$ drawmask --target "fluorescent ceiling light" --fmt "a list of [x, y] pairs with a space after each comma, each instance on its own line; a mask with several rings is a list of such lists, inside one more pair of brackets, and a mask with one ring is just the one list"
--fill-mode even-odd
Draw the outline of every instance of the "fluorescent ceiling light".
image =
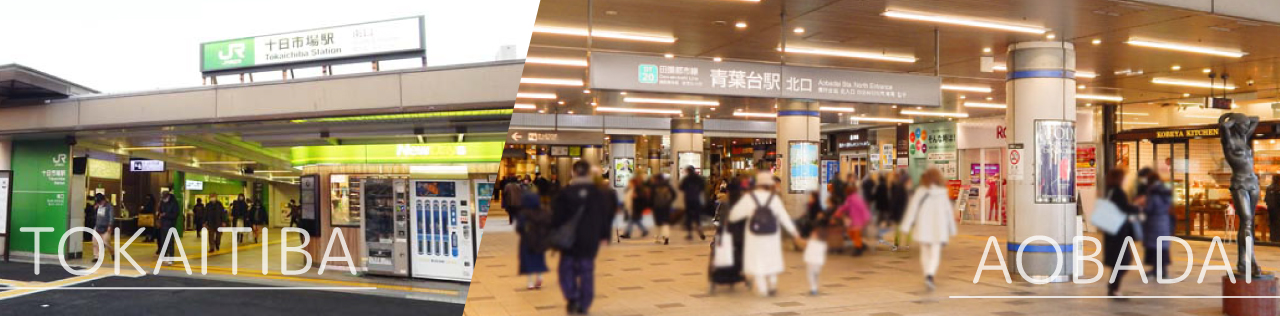
[[1121, 122], [1121, 124], [1134, 125], [1159, 125], [1159, 123], [1151, 122]]
[[556, 99], [557, 95], [553, 93], [546, 93], [524, 92], [517, 92], [517, 98], [534, 99]]
[[214, 161], [210, 162], [199, 162], [198, 165], [239, 165], [256, 164], [256, 161]]
[[855, 112], [855, 109], [851, 107], [834, 107], [820, 106], [820, 111], [835, 112], [851, 113]]
[[886, 55], [882, 53], [878, 53], [851, 51], [843, 51], [822, 49], [793, 47], [787, 47], [784, 51], [788, 53], [807, 54], [842, 57], [867, 59], [887, 61], [898, 62], [913, 63], [918, 60], [913, 56], [896, 56]]
[[766, 113], [744, 112], [733, 112], [733, 116], [749, 117], [756, 118], [776, 118], [778, 114], [774, 113]]
[[255, 173], [265, 173], [269, 174], [274, 173], [291, 173], [298, 172], [295, 170], [256, 170]]
[[556, 85], [565, 86], [583, 86], [583, 82], [578, 79], [566, 79], [544, 78], [532, 78], [522, 77], [520, 80], [521, 83], [534, 84]]
[[1190, 118], [1209, 119], [1216, 119], [1220, 118], [1220, 116], [1206, 115], [1196, 115], [1193, 114], [1189, 115], [1182, 115], [1182, 116]]
[[1141, 112], [1120, 112], [1117, 114], [1120, 114], [1126, 116], [1147, 116], [1151, 115], [1149, 113]]
[[1076, 97], [1077, 99], [1098, 100], [1118, 102], [1123, 100], [1123, 98], [1119, 96], [1096, 95], [1088, 94], [1077, 94]]
[[1195, 46], [1172, 43], [1138, 39], [1133, 38], [1126, 42], [1131, 45], [1144, 47], [1157, 48], [1180, 51], [1198, 53], [1219, 56], [1237, 58], [1242, 57], [1248, 53], [1238, 51], [1231, 51], [1208, 47], [1200, 46]]
[[993, 90], [989, 87], [981, 86], [973, 86], [951, 85], [947, 85], [945, 84], [941, 86], [942, 90], [963, 91], [972, 92], [989, 93]]
[[198, 147], [192, 146], [183, 145], [181, 146], [155, 146], [133, 147], [124, 147], [119, 150], [129, 151], [138, 150], [158, 150], [181, 149], [194, 149]]
[[924, 13], [909, 12], [889, 10], [883, 13], [884, 16], [911, 20], [924, 21], [967, 26], [987, 28], [1026, 33], [1041, 34], [1048, 32], [1048, 29], [1042, 27], [1012, 24], [977, 20], [968, 18], [939, 15]]
[[634, 97], [626, 97], [623, 102], [634, 103], [670, 104], [692, 105], [707, 106], [718, 106], [721, 104], [717, 101], [711, 100], [695, 100], [673, 99], [654, 98]]
[[1007, 109], [1007, 104], [991, 103], [966, 102], [965, 102], [964, 105], [966, 107], [978, 108], [999, 109]]
[[536, 106], [532, 104], [520, 103], [518, 103], [514, 105], [515, 110], [516, 109], [527, 109], [529, 110], [536, 109]]
[[535, 64], [556, 65], [563, 66], [586, 67], [588, 66], [588, 62], [583, 59], [550, 58], [544, 57], [528, 57], [524, 60], [528, 63]]
[[855, 117], [850, 118], [851, 121], [868, 122], [875, 122], [898, 123], [912, 123], [915, 122], [911, 119], [893, 118], [871, 117]]
[[923, 111], [907, 110], [902, 110], [899, 114], [908, 115], [931, 116], [945, 117], [962, 118], [966, 118], [970, 116], [966, 113], [944, 112]]
[[[676, 38], [670, 36], [648, 35], [607, 31], [593, 31], [589, 34], [593, 37], [607, 38], [625, 40], [664, 43], [672, 43], [676, 41]], [[588, 31], [583, 29], [555, 27], [534, 26], [533, 32], [576, 36], [582, 36], [584, 37], [588, 35]]]
[[1225, 87], [1216, 85], [1209, 82], [1185, 80], [1169, 78], [1153, 78], [1152, 83], [1160, 84], [1206, 88], [1223, 88], [1227, 90], [1232, 90], [1236, 88], [1232, 85], [1228, 84]]
[[599, 106], [594, 109], [600, 112], [614, 112], [629, 113], [652, 114], [679, 114], [683, 113], [679, 110], [663, 109], [628, 108], [616, 107]]

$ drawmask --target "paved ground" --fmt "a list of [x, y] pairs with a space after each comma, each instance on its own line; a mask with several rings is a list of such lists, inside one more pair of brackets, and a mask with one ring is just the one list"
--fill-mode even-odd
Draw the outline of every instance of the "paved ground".
[[[169, 306], [180, 309], [165, 314], [187, 313], [186, 307], [196, 314], [203, 312], [224, 314], [228, 311], [261, 311], [265, 314], [300, 313], [311, 311], [320, 314], [343, 312], [362, 313], [373, 310], [388, 314], [407, 314], [416, 310], [421, 315], [459, 315], [467, 294], [468, 283], [348, 274], [345, 268], [330, 267], [323, 275], [318, 274], [318, 266], [301, 275], [283, 275], [280, 270], [281, 243], [293, 246], [300, 244], [298, 235], [281, 242], [278, 230], [274, 230], [265, 252], [262, 245], [255, 243], [240, 244], [235, 260], [230, 251], [230, 237], [224, 236], [222, 250], [205, 256], [200, 253], [198, 238], [185, 238], [183, 244], [194, 275], [188, 275], [183, 265], [162, 266], [158, 275], [152, 275], [156, 264], [155, 245], [136, 242], [126, 250], [146, 273], [141, 276], [126, 263], [120, 264], [127, 277], [114, 276], [111, 272], [114, 261], [108, 258], [96, 274], [85, 276], [73, 276], [55, 262], [42, 261], [40, 275], [34, 275], [32, 262], [0, 263], [0, 314], [8, 314], [10, 306], [19, 306], [43, 313], [66, 314], [94, 314], [98, 311], [89, 308], [96, 305], [111, 306], [123, 301], [129, 306], [119, 306], [125, 315], [148, 313], [144, 306]], [[340, 289], [324, 290], [215, 291], [205, 290], [71, 290], [65, 288], [86, 286], [135, 287], [161, 287], [184, 286], [190, 287], [235, 286], [335, 288], [366, 287], [373, 289], [356, 291]], [[288, 259], [290, 270], [304, 266], [302, 254], [290, 253]], [[92, 266], [92, 261], [86, 259], [69, 260], [69, 264], [82, 267]], [[207, 274], [200, 274], [201, 259], [208, 259]], [[263, 258], [267, 259], [267, 274], [262, 273]], [[277, 305], [259, 307], [270, 302]], [[232, 262], [238, 267], [233, 271]]]
[[229, 282], [165, 276], [147, 276], [136, 278], [111, 276], [69, 286], [76, 289], [51, 290], [0, 300], [0, 314], [19, 315], [225, 315], [232, 313], [239, 315], [409, 315], [432, 315], [451, 316], [460, 314], [463, 308], [460, 304], [400, 299], [354, 293], [307, 290], [234, 290], [76, 290], [97, 287], [191, 287], [195, 288], [218, 287], [268, 287], [247, 283]]
[[[883, 250], [860, 257], [830, 256], [822, 278], [822, 295], [809, 297], [799, 252], [786, 252], [785, 259], [789, 268], [780, 278], [780, 289], [777, 297], [761, 298], [741, 289], [731, 292], [708, 293], [707, 268], [709, 251], [706, 243], [677, 241], [666, 247], [645, 241], [627, 241], [604, 249], [598, 261], [597, 298], [592, 315], [834, 315], [1036, 315], [1221, 315], [1221, 299], [1132, 299], [1125, 301], [1102, 299], [1043, 299], [1025, 297], [1044, 295], [1105, 295], [1105, 284], [1080, 285], [1072, 284], [1031, 285], [1024, 283], [1006, 284], [998, 272], [984, 273], [980, 282], [974, 285], [973, 280], [987, 236], [996, 236], [1004, 246], [1005, 227], [981, 226], [961, 226], [961, 233], [945, 251], [936, 291], [928, 292], [922, 282], [918, 254], [912, 249], [896, 252]], [[552, 272], [541, 291], [525, 290], [525, 277], [517, 275], [516, 238], [504, 220], [494, 220], [487, 231], [464, 315], [563, 315], [564, 303]], [[1142, 284], [1139, 276], [1132, 273], [1126, 278], [1123, 292], [1128, 295], [1221, 295], [1221, 272], [1209, 271], [1204, 284], [1195, 284], [1201, 268], [1197, 262], [1190, 281], [1171, 285]], [[1258, 253], [1260, 264], [1274, 268], [1280, 265], [1280, 248], [1259, 248]], [[1187, 266], [1186, 255], [1179, 249], [1174, 254], [1173, 271], [1181, 271]], [[1198, 263], [1209, 248], [1207, 242], [1191, 242]], [[954, 295], [1018, 296], [1014, 298], [986, 299], [955, 299]], [[558, 259], [552, 255], [549, 259], [553, 272]], [[1097, 271], [1093, 268], [1087, 268], [1088, 276]], [[993, 256], [988, 263], [997, 264]], [[1094, 249], [1086, 246], [1086, 254]]]

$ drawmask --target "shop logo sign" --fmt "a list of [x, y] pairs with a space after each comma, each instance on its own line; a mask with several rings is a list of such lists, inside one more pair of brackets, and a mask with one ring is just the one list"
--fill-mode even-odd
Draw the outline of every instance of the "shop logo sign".
[[[226, 63], [240, 63], [239, 59], [245, 58], [244, 57], [245, 46], [244, 43], [233, 43], [226, 46], [226, 49], [218, 52], [219, 59]], [[232, 58], [238, 58], [232, 62], [231, 60]]]
[[658, 66], [651, 64], [640, 64], [638, 67], [638, 80], [640, 83], [651, 84], [656, 84], [658, 81]]
[[1006, 127], [1004, 126], [997, 126], [996, 129], [996, 135], [997, 139], [1005, 139], [1007, 138], [1006, 133]]
[[63, 166], [67, 163], [68, 157], [66, 154], [58, 154], [52, 158], [52, 162], [55, 166], [59, 167]]
[[204, 45], [204, 59], [203, 61], [205, 69], [219, 69], [250, 65], [254, 65], [254, 40], [250, 38], [209, 44]]
[[425, 156], [431, 156], [431, 148], [426, 146], [420, 146], [408, 145], [403, 144], [397, 146], [396, 155], [402, 157]]

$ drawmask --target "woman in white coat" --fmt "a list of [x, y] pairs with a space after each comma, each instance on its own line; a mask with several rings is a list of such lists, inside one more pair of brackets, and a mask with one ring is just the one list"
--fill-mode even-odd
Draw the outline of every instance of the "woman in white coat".
[[739, 221], [746, 220], [749, 226], [755, 212], [759, 206], [767, 206], [776, 220], [779, 227], [769, 234], [755, 234], [749, 227], [745, 232], [743, 248], [743, 273], [752, 277], [758, 293], [762, 296], [769, 296], [775, 293], [777, 285], [777, 276], [783, 272], [785, 268], [782, 251], [781, 231], [787, 231], [797, 242], [804, 243], [784, 207], [780, 195], [776, 194], [774, 189], [775, 183], [773, 174], [763, 171], [757, 174], [756, 178], [755, 189], [748, 193], [735, 204], [728, 215], [728, 221]]
[[910, 200], [900, 228], [905, 233], [914, 230], [912, 236], [915, 242], [919, 244], [921, 260], [926, 285], [930, 290], [934, 289], [934, 278], [941, 260], [941, 250], [952, 236], [956, 235], [957, 229], [953, 216], [951, 200], [940, 171], [934, 168], [930, 168], [922, 174], [919, 186], [912, 195]]

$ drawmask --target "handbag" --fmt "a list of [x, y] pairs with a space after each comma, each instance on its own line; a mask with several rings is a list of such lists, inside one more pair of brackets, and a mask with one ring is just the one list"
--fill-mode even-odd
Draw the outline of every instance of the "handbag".
[[715, 268], [726, 268], [734, 266], [734, 247], [732, 239], [732, 235], [726, 231], [719, 234], [721, 235], [716, 240], [712, 265]]
[[139, 227], [148, 227], [152, 228], [156, 227], [155, 222], [155, 215], [151, 214], [140, 214], [137, 218], [137, 222]]
[[1109, 235], [1113, 235], [1117, 234], [1123, 225], [1129, 221], [1128, 216], [1115, 204], [1110, 200], [1111, 195], [1111, 191], [1108, 191], [1107, 199], [1096, 199], [1094, 210], [1090, 217], [1090, 223]]

